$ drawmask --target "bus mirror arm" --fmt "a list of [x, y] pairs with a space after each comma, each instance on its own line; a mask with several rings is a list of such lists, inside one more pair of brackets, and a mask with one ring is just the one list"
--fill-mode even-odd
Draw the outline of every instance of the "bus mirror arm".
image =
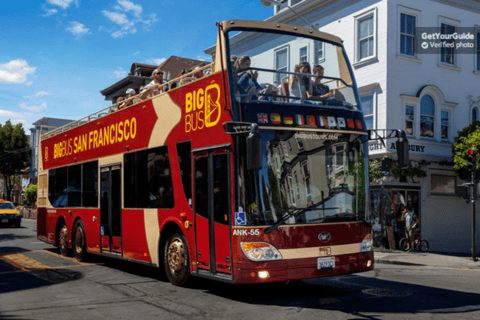
[[385, 149], [386, 147], [385, 140], [392, 138], [397, 138], [396, 145], [398, 164], [398, 168], [404, 168], [410, 166], [409, 159], [409, 144], [404, 130], [394, 129], [373, 129], [368, 131], [368, 141], [376, 141], [380, 140]]

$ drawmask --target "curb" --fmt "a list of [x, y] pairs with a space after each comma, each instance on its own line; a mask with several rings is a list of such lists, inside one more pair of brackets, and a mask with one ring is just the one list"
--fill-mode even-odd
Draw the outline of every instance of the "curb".
[[375, 259], [374, 261], [375, 263], [384, 264], [398, 265], [415, 266], [427, 266], [424, 264], [412, 263], [408, 262], [396, 261], [379, 259]]

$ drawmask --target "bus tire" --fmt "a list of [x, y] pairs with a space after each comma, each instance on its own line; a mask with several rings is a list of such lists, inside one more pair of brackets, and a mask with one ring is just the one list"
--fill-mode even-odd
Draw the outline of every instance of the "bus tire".
[[61, 255], [67, 257], [69, 257], [71, 254], [70, 248], [68, 246], [69, 239], [68, 234], [68, 229], [65, 223], [61, 223], [58, 233], [58, 247]]
[[183, 234], [179, 233], [175, 233], [168, 238], [165, 245], [164, 256], [164, 262], [165, 272], [169, 280], [173, 285], [180, 286], [185, 286], [187, 282], [191, 277], [190, 272], [190, 267], [188, 246], [185, 238]]
[[73, 249], [74, 255], [77, 261], [82, 262], [86, 260], [86, 253], [87, 249], [86, 244], [85, 229], [82, 220], [78, 220], [75, 224], [73, 236]]

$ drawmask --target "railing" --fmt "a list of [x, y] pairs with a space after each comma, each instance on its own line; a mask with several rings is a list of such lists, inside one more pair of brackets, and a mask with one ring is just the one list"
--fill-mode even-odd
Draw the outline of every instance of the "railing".
[[[212, 73], [214, 69], [214, 63], [212, 63], [173, 79], [166, 83], [162, 84], [162, 88], [169, 88], [156, 95], [147, 97], [145, 100], [140, 99], [141, 93], [127, 99], [123, 100], [90, 115], [45, 133], [41, 135], [41, 140], [47, 139], [75, 128], [99, 119], [105, 116], [124, 109], [132, 107], [140, 103], [153, 98], [173, 89], [177, 89], [195, 81], [202, 79]], [[201, 71], [204, 73], [203, 77], [196, 79], [194, 75]], [[126, 103], [130, 101], [134, 101], [130, 106]], [[207, 69], [209, 69], [210, 73], [205, 73]], [[174, 83], [175, 87], [171, 88]]]

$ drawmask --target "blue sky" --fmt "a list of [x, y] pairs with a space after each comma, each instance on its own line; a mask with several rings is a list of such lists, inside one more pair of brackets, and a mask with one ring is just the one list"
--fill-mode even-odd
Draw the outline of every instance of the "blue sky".
[[43, 117], [65, 118], [75, 120], [93, 113], [109, 105], [99, 92], [127, 75], [133, 62], [158, 64], [172, 55], [211, 61], [202, 51], [216, 42], [216, 22], [231, 19], [264, 20], [273, 14], [273, 7], [266, 8], [257, 0], [242, 1], [146, 0], [18, 0], [14, 1], [3, 1], [0, 13], [0, 31], [2, 46], [0, 53], [0, 123], [4, 124], [9, 118], [14, 124], [22, 123], [28, 135], [33, 123]]

